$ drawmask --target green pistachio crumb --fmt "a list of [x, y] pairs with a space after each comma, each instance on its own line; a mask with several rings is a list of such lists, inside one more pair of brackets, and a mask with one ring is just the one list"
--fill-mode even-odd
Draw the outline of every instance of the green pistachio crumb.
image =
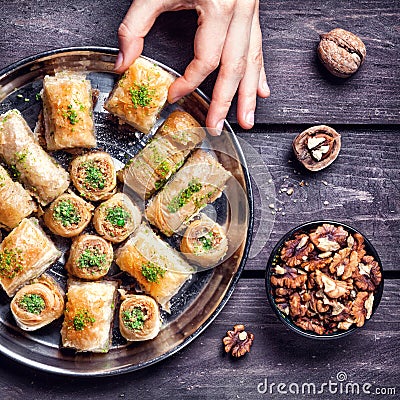
[[129, 88], [129, 91], [134, 108], [142, 107], [146, 107], [149, 106], [152, 100], [152, 96], [154, 95], [155, 91], [153, 90], [149, 90], [149, 85], [147, 84], [135, 84], [135, 88]]
[[21, 172], [20, 172], [15, 164], [11, 164], [13, 165], [10, 165], [10, 174], [12, 178], [18, 180], [21, 176]]
[[126, 327], [131, 330], [136, 331], [142, 330], [144, 326], [145, 320], [145, 315], [140, 307], [135, 307], [129, 310], [123, 311], [122, 315], [122, 319], [125, 327]]
[[39, 315], [45, 309], [46, 305], [44, 300], [43, 297], [37, 294], [26, 294], [19, 300], [18, 305], [23, 310], [33, 314]]
[[103, 269], [106, 262], [106, 255], [100, 252], [96, 249], [92, 249], [86, 248], [81, 254], [78, 260], [78, 267], [82, 269], [86, 268], [90, 268], [94, 269], [99, 270]]
[[21, 249], [9, 249], [7, 248], [0, 252], [0, 276], [5, 278], [12, 279], [23, 269], [23, 257]]
[[121, 207], [117, 206], [114, 207], [106, 209], [107, 214], [106, 216], [106, 220], [110, 222], [113, 226], [122, 227], [126, 226], [125, 225], [131, 217], [131, 214]]
[[80, 223], [81, 217], [77, 209], [70, 200], [63, 200], [58, 202], [53, 211], [53, 216], [55, 220], [60, 221], [63, 226], [66, 227]]
[[77, 331], [83, 331], [86, 326], [94, 324], [95, 320], [92, 315], [89, 314], [88, 310], [79, 310], [75, 315], [72, 321], [73, 329]]
[[79, 120], [77, 112], [73, 109], [73, 105], [71, 104], [70, 103], [67, 107], [67, 111], [63, 112], [62, 116], [63, 115], [66, 118], [68, 118], [71, 125], [75, 125]]
[[141, 269], [142, 274], [146, 279], [149, 282], [155, 283], [159, 283], [159, 279], [160, 277], [164, 277], [166, 271], [167, 270], [151, 262], [147, 262], [142, 264]]
[[189, 201], [195, 192], [196, 193], [200, 191], [202, 187], [202, 185], [197, 179], [193, 179], [195, 180], [190, 181], [188, 187], [180, 191], [178, 195], [173, 198], [168, 205], [167, 208], [171, 213], [175, 213], [182, 207], [189, 202]]
[[93, 161], [88, 161], [83, 164], [83, 165], [85, 169], [85, 175], [86, 173], [85, 180], [86, 188], [88, 189], [92, 188], [93, 189], [103, 189], [105, 186], [105, 177], [101, 170], [96, 165]]

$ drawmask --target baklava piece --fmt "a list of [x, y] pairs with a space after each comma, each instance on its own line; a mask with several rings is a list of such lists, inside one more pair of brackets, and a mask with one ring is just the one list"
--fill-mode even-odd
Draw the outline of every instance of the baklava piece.
[[51, 151], [55, 150], [75, 148], [92, 148], [96, 146], [96, 141], [94, 129], [93, 114], [92, 91], [90, 81], [83, 75], [70, 72], [55, 73], [55, 76], [45, 76], [43, 82], [43, 89], [42, 93], [45, 134], [47, 149]]
[[68, 285], [67, 301], [61, 333], [62, 341], [62, 345], [66, 348], [72, 348], [79, 352], [89, 352], [108, 353], [111, 343], [112, 323], [115, 306], [115, 302], [118, 283], [111, 281], [85, 282], [69, 280]]
[[172, 75], [160, 67], [141, 57], [139, 57], [120, 78], [105, 104], [105, 109], [119, 118], [121, 122], [131, 125], [142, 132], [147, 134], [155, 124], [158, 115], [166, 102], [169, 88], [174, 79]]

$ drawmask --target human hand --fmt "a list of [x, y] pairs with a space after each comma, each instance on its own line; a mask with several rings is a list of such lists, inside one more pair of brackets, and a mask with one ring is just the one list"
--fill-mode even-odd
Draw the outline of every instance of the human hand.
[[262, 38], [259, 20], [259, 0], [134, 0], [119, 28], [118, 33], [120, 49], [115, 66], [115, 71], [123, 73], [142, 52], [145, 37], [161, 12], [188, 9], [195, 9], [199, 15], [194, 45], [194, 58], [187, 67], [183, 76], [176, 79], [169, 89], [168, 100], [171, 104], [196, 89], [213, 70], [220, 67], [206, 121], [206, 126], [220, 132], [236, 91], [238, 91], [237, 120], [244, 129], [250, 129], [254, 124], [254, 115], [257, 95], [264, 98], [268, 97], [270, 93], [265, 74], [262, 49]]

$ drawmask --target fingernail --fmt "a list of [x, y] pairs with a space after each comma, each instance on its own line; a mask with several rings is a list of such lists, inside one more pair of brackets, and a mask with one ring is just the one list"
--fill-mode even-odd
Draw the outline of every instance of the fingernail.
[[262, 85], [264, 91], [265, 90], [268, 94], [270, 93], [270, 89], [267, 83], [267, 81], [264, 81]]
[[122, 65], [123, 61], [123, 55], [121, 51], [118, 54], [114, 67], [114, 70], [116, 70]]
[[248, 112], [245, 118], [246, 122], [250, 125], [253, 126], [254, 124], [254, 111], [252, 110]]
[[218, 136], [219, 135], [222, 133], [224, 125], [224, 120], [220, 120], [217, 124], [215, 129]]
[[181, 97], [182, 96], [177, 96], [172, 99], [168, 101], [170, 102], [168, 103], [172, 104], [179, 100]]

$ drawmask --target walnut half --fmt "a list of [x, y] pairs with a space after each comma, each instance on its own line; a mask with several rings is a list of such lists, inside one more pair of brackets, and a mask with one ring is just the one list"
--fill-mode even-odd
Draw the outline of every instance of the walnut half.
[[323, 169], [330, 165], [337, 157], [339, 153], [341, 145], [341, 138], [340, 134], [330, 127], [325, 125], [320, 125], [309, 128], [298, 135], [293, 142], [293, 150], [298, 160], [310, 171], [318, 171]]
[[223, 339], [224, 348], [226, 353], [231, 353], [235, 357], [240, 357], [249, 352], [255, 336], [251, 333], [245, 331], [245, 326], [241, 324], [233, 326], [233, 330], [227, 331], [227, 335]]

